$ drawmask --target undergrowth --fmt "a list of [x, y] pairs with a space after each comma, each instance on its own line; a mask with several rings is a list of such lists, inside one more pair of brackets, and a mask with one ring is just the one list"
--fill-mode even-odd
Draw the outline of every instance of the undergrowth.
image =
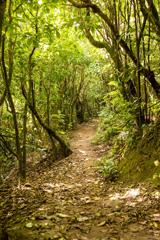
[[100, 172], [104, 178], [110, 181], [115, 181], [119, 179], [122, 181], [148, 181], [153, 183], [157, 186], [160, 186], [160, 161], [159, 157], [160, 153], [160, 124], [156, 122], [149, 124], [144, 124], [142, 127], [142, 135], [138, 134], [136, 126], [135, 120], [133, 116], [134, 107], [132, 107], [127, 103], [119, 96], [116, 101], [115, 97], [111, 105], [106, 104], [105, 108], [101, 112], [100, 117], [100, 121], [96, 137], [95, 136], [94, 143], [98, 144], [103, 142], [109, 146], [109, 149], [105, 156], [97, 163], [97, 167]]
[[126, 147], [126, 143], [128, 142], [132, 143], [133, 127], [134, 121], [132, 113], [133, 109], [131, 107], [129, 103], [124, 100], [120, 93], [118, 94], [117, 90], [113, 90], [113, 91], [109, 93], [104, 99], [105, 103], [105, 106], [101, 112], [99, 116], [100, 120], [99, 125], [96, 136], [94, 140], [95, 144], [103, 143], [107, 143], [110, 147], [109, 151], [106, 154], [97, 164], [98, 169], [102, 175], [106, 179], [110, 181], [116, 181], [119, 177], [120, 173], [118, 167], [119, 162], [122, 157]]
[[118, 179], [119, 175], [118, 169], [116, 164], [114, 160], [112, 159], [108, 159], [107, 157], [103, 157], [100, 162], [97, 163], [97, 167], [99, 171], [105, 179], [109, 181], [114, 182]]

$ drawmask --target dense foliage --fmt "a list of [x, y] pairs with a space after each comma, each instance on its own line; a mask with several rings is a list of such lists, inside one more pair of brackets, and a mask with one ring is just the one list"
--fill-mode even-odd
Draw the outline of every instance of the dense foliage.
[[[102, 76], [105, 86], [105, 95], [104, 100], [105, 106], [101, 113], [101, 124], [98, 131], [97, 140], [109, 143], [112, 139], [112, 146], [105, 159], [102, 160], [102, 165], [100, 169], [104, 175], [112, 178], [117, 166], [111, 164], [121, 161], [126, 174], [133, 169], [141, 169], [137, 171], [144, 177], [142, 172], [148, 168], [147, 172], [154, 172], [150, 170], [155, 168], [154, 160], [158, 158], [158, 154], [153, 157], [152, 152], [153, 144], [149, 143], [152, 139], [148, 140], [147, 137], [152, 132], [156, 122], [159, 121], [160, 111], [159, 112], [160, 102], [160, 81], [159, 60], [160, 20], [159, 16], [160, 10], [160, 6], [158, 1], [148, 0], [139, 1], [141, 0], [108, 1], [84, 0], [80, 1], [68, 0], [75, 8], [75, 13], [76, 19], [79, 23], [81, 28], [91, 44], [100, 49], [106, 50], [106, 64], [103, 69]], [[125, 149], [136, 147], [139, 140], [142, 140], [139, 145], [138, 149], [136, 150], [137, 154], [133, 154], [135, 150], [131, 153]], [[144, 143], [148, 142], [142, 152], [141, 150]], [[148, 148], [148, 154], [143, 152]], [[152, 126], [150, 131], [148, 123]], [[125, 156], [127, 160], [121, 160]], [[157, 135], [154, 138], [158, 141]], [[129, 154], [133, 156], [129, 158]], [[148, 155], [147, 159], [145, 155]], [[125, 151], [128, 155], [126, 156]]]
[[10, 165], [14, 166], [15, 162], [14, 158], [18, 160], [21, 179], [26, 177], [26, 161], [28, 154], [34, 151], [42, 151], [46, 148], [51, 148], [53, 160], [68, 155], [71, 151], [67, 143], [66, 135], [67, 131], [73, 127], [76, 122], [82, 122], [97, 114], [99, 110], [99, 99], [101, 95], [101, 91], [100, 72], [101, 66], [97, 57], [96, 59], [97, 51], [91, 47], [84, 39], [79, 40], [75, 35], [75, 27], [73, 23], [68, 20], [68, 9], [63, 9], [61, 5], [54, 3], [47, 4], [41, 1], [10, 1], [1, 1], [1, 10], [4, 15], [3, 22], [1, 19], [1, 71], [0, 75], [1, 81], [1, 96], [0, 101], [1, 111], [0, 136], [1, 168], [1, 179], [6, 171], [6, 167], [10, 169]]

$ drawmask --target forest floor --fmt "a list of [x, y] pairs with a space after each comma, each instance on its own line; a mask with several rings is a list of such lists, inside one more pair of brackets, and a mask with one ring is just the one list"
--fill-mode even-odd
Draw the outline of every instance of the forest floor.
[[29, 174], [26, 185], [16, 187], [14, 176], [5, 184], [1, 190], [0, 203], [0, 220], [4, 234], [1, 233], [1, 240], [31, 240], [35, 239], [42, 240], [56, 239], [63, 240], [133, 240], [160, 240], [160, 195], [158, 190], [147, 184], [132, 185], [120, 183], [110, 183], [105, 181], [96, 170], [96, 162], [107, 150], [107, 146], [99, 145], [97, 146], [90, 144], [96, 132], [97, 121], [93, 120], [89, 122], [81, 124], [73, 131], [71, 139], [71, 146], [74, 153], [67, 158], [56, 162], [49, 166], [45, 165], [45, 162], [40, 164], [31, 164]]

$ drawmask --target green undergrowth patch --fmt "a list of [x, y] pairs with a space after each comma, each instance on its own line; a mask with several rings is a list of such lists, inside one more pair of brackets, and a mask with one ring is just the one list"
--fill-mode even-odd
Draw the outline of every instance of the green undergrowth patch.
[[118, 168], [116, 162], [111, 158], [107, 158], [106, 156], [102, 158], [100, 162], [97, 163], [97, 167], [99, 171], [106, 180], [113, 182], [117, 181], [117, 180], [119, 176]]
[[158, 186], [160, 186], [160, 133], [160, 123], [156, 123], [150, 126], [146, 126], [143, 130], [143, 134], [142, 138], [138, 140], [136, 145], [133, 147], [129, 145], [126, 149], [123, 157], [120, 161], [118, 165], [118, 168], [121, 174], [120, 173], [122, 181], [123, 180], [134, 181], [138, 182], [139, 181], [149, 181], [153, 183]]
[[143, 134], [141, 138], [135, 133], [130, 133], [124, 130], [115, 135], [109, 138], [108, 141], [110, 147], [108, 151], [97, 164], [98, 169], [102, 175], [106, 179], [110, 181], [133, 182], [147, 181], [152, 183], [157, 186], [160, 186], [160, 123], [154, 123], [154, 124], [143, 126]]
[[95, 138], [93, 142], [97, 144], [107, 144], [109, 149], [103, 158], [97, 163], [98, 169], [105, 178], [114, 181], [118, 180], [125, 182], [131, 182], [148, 181], [152, 182], [156, 185], [160, 185], [160, 120], [158, 120], [158, 115], [156, 115], [157, 120], [153, 121], [149, 124], [147, 121], [140, 127], [137, 120], [137, 103], [135, 102], [132, 104], [125, 100], [117, 89], [116, 85], [113, 86], [113, 81], [108, 83], [108, 84], [112, 86], [112, 91], [107, 94], [104, 98], [105, 107], [101, 111], [99, 115], [99, 124]]
[[122, 157], [125, 146], [124, 136], [123, 138], [121, 134], [120, 134], [116, 134], [118, 135], [112, 135], [112, 137], [110, 137], [108, 142], [109, 148], [105, 155], [98, 161], [97, 162], [97, 168], [98, 170], [104, 178], [108, 181], [114, 182], [118, 180], [120, 176], [120, 173], [118, 165], [120, 160]]

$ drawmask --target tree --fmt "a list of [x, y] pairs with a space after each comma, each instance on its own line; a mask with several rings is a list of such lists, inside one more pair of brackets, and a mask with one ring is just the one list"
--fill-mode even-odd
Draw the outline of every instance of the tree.
[[[148, 9], [146, 6], [146, 1], [135, 1], [137, 0], [119, 2], [113, 1], [113, 4], [109, 1], [100, 1], [98, 4], [91, 0], [75, 2], [74, 0], [69, 0], [70, 3], [79, 10], [81, 10], [81, 16], [80, 23], [85, 32], [86, 36], [92, 44], [98, 48], [104, 48], [109, 54], [114, 63], [117, 70], [118, 81], [120, 81], [120, 87], [124, 98], [134, 103], [136, 98], [137, 105], [135, 114], [136, 114], [137, 123], [140, 129], [143, 123], [148, 120], [147, 111], [147, 102], [150, 96], [148, 89], [152, 89], [155, 92], [151, 94], [159, 99], [160, 97], [160, 86], [159, 81], [154, 77], [158, 74], [152, 70], [154, 67], [151, 61], [152, 52], [148, 52], [152, 40], [154, 43], [154, 37], [151, 41], [151, 34], [150, 21], [154, 26], [152, 33], [152, 36], [158, 27], [158, 12], [156, 4], [153, 4], [153, 1], [148, 1]], [[149, 30], [150, 34], [148, 38], [147, 34]], [[145, 58], [148, 54], [148, 60]], [[143, 16], [140, 14], [142, 10]], [[144, 111], [146, 115], [144, 117]], [[131, 70], [132, 74], [129, 73]]]
[[[1, 0], [0, 3], [0, 55], [2, 55], [1, 53], [2, 49], [1, 51], [2, 38], [2, 34], [3, 24], [4, 17], [6, 6], [6, 1]], [[6, 90], [3, 91], [5, 92], [3, 92], [1, 97], [0, 100], [0, 106], [2, 105], [5, 99], [6, 94]]]
[[78, 121], [79, 115], [79, 111], [76, 106], [80, 101], [81, 105], [81, 120], [85, 120], [97, 112], [98, 104], [96, 99], [98, 94], [94, 96], [89, 93], [88, 89], [92, 89], [92, 93], [95, 92], [95, 88], [99, 90], [102, 87], [100, 81], [94, 88], [94, 82], [99, 79], [99, 73], [100, 66], [97, 59], [95, 63], [98, 69], [93, 71], [92, 60], [95, 53], [88, 45], [85, 51], [80, 40], [76, 45], [76, 39], [73, 24], [68, 25], [68, 12], [57, 3], [52, 2], [48, 4], [36, 0], [30, 1], [16, 1], [8, 0], [4, 17], [2, 36], [1, 57], [1, 71], [0, 76], [2, 77], [1, 86], [0, 115], [1, 113], [0, 131], [0, 151], [6, 156], [0, 160], [9, 167], [18, 159], [19, 175], [21, 180], [25, 180], [26, 174], [27, 156], [38, 149], [42, 153], [46, 147], [52, 154], [52, 161], [59, 158], [66, 157], [72, 152], [68, 144], [67, 137], [67, 131]]

